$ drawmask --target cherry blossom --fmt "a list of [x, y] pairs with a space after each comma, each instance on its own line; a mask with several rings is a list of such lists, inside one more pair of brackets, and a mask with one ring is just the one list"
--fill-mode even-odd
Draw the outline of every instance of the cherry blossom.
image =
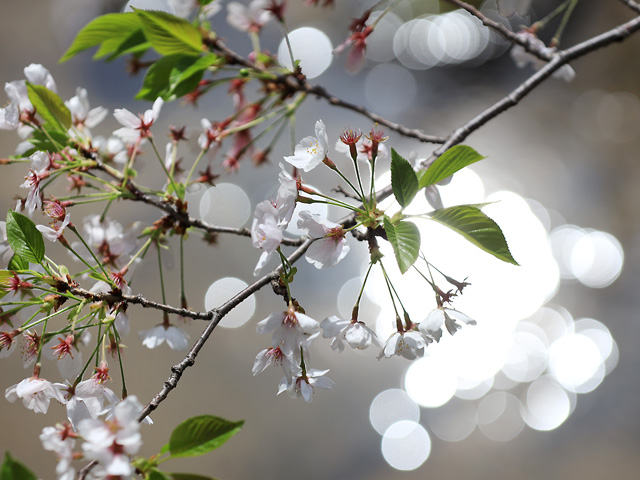
[[124, 127], [112, 132], [115, 136], [120, 137], [123, 141], [131, 143], [141, 139], [151, 137], [150, 128], [158, 117], [164, 102], [162, 98], [158, 97], [154, 102], [152, 108], [147, 110], [142, 114], [136, 115], [126, 109], [114, 109], [114, 117]]
[[368, 327], [361, 321], [352, 321], [341, 319], [336, 316], [331, 316], [321, 321], [320, 326], [323, 331], [323, 338], [331, 338], [331, 348], [340, 352], [344, 350], [346, 344], [355, 349], [365, 349], [372, 344], [378, 347], [382, 347], [382, 344], [373, 330]]
[[0, 221], [0, 256], [2, 259], [3, 267], [7, 265], [13, 255], [13, 251], [9, 245], [8, 240], [6, 229], [6, 221]]
[[19, 108], [20, 102], [20, 96], [15, 85], [7, 83], [5, 85], [5, 91], [11, 102], [6, 107], [0, 108], [0, 130], [13, 130], [19, 127], [20, 121], [20, 112]]
[[300, 369], [292, 355], [285, 355], [281, 348], [279, 346], [274, 348], [270, 347], [259, 352], [256, 357], [252, 371], [253, 375], [260, 373], [266, 369], [269, 365], [278, 365], [282, 367], [285, 373], [287, 379], [291, 379], [294, 373], [300, 370]]
[[[372, 147], [371, 140], [364, 136], [362, 136], [356, 143], [355, 145], [357, 153], [357, 160], [369, 162], [372, 160]], [[350, 146], [339, 139], [336, 143], [335, 148], [337, 152], [345, 154], [351, 159]], [[378, 153], [376, 158], [379, 162], [381, 160], [383, 161], [389, 158], [389, 151], [385, 144], [379, 145]]]
[[8, 401], [13, 403], [20, 397], [25, 407], [37, 413], [46, 413], [49, 407], [52, 398], [63, 404], [66, 402], [62, 392], [65, 387], [65, 384], [56, 383], [52, 383], [44, 379], [34, 377], [23, 379], [20, 383], [9, 387], [5, 390], [5, 396]]
[[444, 324], [448, 332], [452, 335], [463, 326], [456, 322], [458, 321], [468, 325], [475, 325], [476, 321], [472, 319], [463, 313], [451, 308], [438, 307], [429, 314], [425, 320], [418, 325], [419, 331], [428, 337], [432, 338], [438, 342], [442, 335], [442, 325]]
[[295, 146], [294, 155], [284, 157], [284, 160], [297, 168], [307, 172], [311, 170], [321, 163], [326, 158], [328, 150], [328, 137], [326, 132], [326, 128], [322, 120], [318, 120], [315, 125], [315, 137], [310, 136], [303, 139]]
[[427, 344], [432, 342], [418, 332], [410, 330], [405, 332], [396, 332], [392, 334], [386, 342], [378, 357], [379, 359], [383, 357], [388, 358], [394, 355], [398, 355], [410, 360], [423, 356]]
[[350, 248], [345, 237], [345, 232], [341, 225], [329, 221], [316, 214], [306, 211], [301, 211], [297, 226], [300, 230], [307, 231], [310, 236], [318, 239], [308, 249], [305, 254], [305, 259], [319, 269], [333, 267], [346, 256]]
[[51, 162], [47, 154], [41, 151], [37, 151], [30, 156], [31, 164], [30, 171], [21, 187], [29, 190], [24, 206], [26, 212], [31, 217], [36, 209], [42, 208], [42, 201], [40, 187], [40, 182], [49, 175], [49, 169], [51, 166]]
[[36, 225], [36, 227], [43, 235], [43, 237], [52, 242], [55, 242], [63, 237], [64, 231], [66, 227], [70, 224], [70, 215], [68, 212], [60, 225], [55, 221], [51, 224], [51, 228], [43, 225]]
[[102, 122], [108, 113], [107, 109], [101, 106], [91, 109], [89, 103], [87, 90], [79, 87], [76, 90], [76, 95], [67, 101], [65, 103], [71, 112], [73, 124], [75, 127], [82, 131], [95, 127]]
[[126, 476], [134, 474], [134, 468], [131, 464], [129, 455], [136, 454], [142, 443], [139, 427], [140, 425], [137, 419], [142, 410], [142, 406], [135, 396], [131, 395], [115, 406], [113, 410], [113, 417], [109, 420], [103, 421], [91, 418], [82, 420], [79, 424], [78, 431], [84, 440], [82, 447], [85, 457], [99, 462], [107, 475], [118, 476]]
[[73, 451], [76, 441], [75, 439], [76, 435], [68, 424], [56, 424], [56, 426], [45, 427], [39, 437], [45, 450], [52, 451], [56, 454], [58, 462], [56, 466], [56, 474], [58, 480], [75, 480], [75, 469], [72, 465], [73, 455]]
[[252, 0], [248, 7], [236, 1], [230, 2], [227, 6], [227, 21], [229, 25], [238, 30], [244, 32], [258, 33], [262, 28], [272, 17], [271, 11], [266, 10], [270, 4], [270, 0]]
[[336, 385], [333, 381], [323, 376], [330, 370], [320, 370], [313, 368], [309, 368], [305, 374], [289, 379], [285, 377], [280, 382], [278, 391], [278, 395], [286, 391], [291, 398], [295, 398], [302, 397], [305, 403], [311, 403], [314, 391], [314, 387], [325, 389], [331, 389]]
[[257, 324], [257, 332], [261, 334], [273, 333], [272, 340], [272, 345], [274, 348], [279, 347], [285, 355], [292, 355], [297, 359], [300, 352], [300, 347], [304, 347], [319, 334], [319, 325], [317, 321], [306, 315], [296, 311], [292, 304], [286, 311], [274, 313]]
[[179, 328], [172, 325], [159, 325], [148, 330], [140, 331], [139, 334], [143, 345], [150, 349], [153, 349], [159, 346], [166, 341], [169, 347], [174, 350], [183, 350], [187, 349], [189, 345], [188, 341], [189, 337], [184, 331]]

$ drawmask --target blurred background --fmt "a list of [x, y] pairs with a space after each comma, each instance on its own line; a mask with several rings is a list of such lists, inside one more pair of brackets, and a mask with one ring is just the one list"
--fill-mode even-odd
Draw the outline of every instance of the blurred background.
[[[484, 210], [501, 225], [519, 267], [506, 265], [435, 225], [419, 224], [427, 257], [450, 276], [472, 283], [453, 305], [479, 322], [428, 347], [426, 357], [412, 362], [399, 358], [376, 360], [377, 350], [334, 352], [322, 338], [313, 345], [313, 367], [329, 370], [336, 389], [316, 391], [311, 405], [276, 394], [281, 372], [271, 368], [254, 378], [251, 373], [255, 355], [271, 341], [255, 332], [255, 324], [284, 305], [266, 288], [237, 309], [215, 334], [175, 390], [153, 415], [155, 426], [143, 426], [143, 456], [158, 452], [177, 423], [200, 413], [247, 420], [242, 431], [222, 448], [196, 460], [165, 463], [167, 471], [194, 471], [221, 479], [445, 479], [454, 478], [567, 479], [636, 478], [640, 445], [638, 321], [640, 214], [637, 128], [640, 123], [640, 37], [632, 37], [573, 62], [575, 80], [550, 79], [517, 105], [465, 140], [488, 159], [459, 174], [441, 192], [445, 204], [495, 202]], [[365, 69], [353, 76], [344, 70], [345, 55], [332, 57], [330, 50], [344, 41], [350, 20], [375, 2], [352, 0], [326, 10], [289, 2], [288, 21], [303, 70], [335, 95], [428, 134], [446, 135], [518, 86], [533, 70], [516, 68], [506, 43], [470, 16], [435, 0], [403, 0], [379, 23], [370, 38]], [[0, 56], [3, 81], [21, 79], [26, 65], [39, 62], [51, 71], [63, 100], [72, 97], [79, 86], [87, 88], [92, 105], [142, 112], [151, 105], [133, 100], [143, 77], [126, 75], [126, 61], [92, 62], [87, 52], [64, 64], [56, 63], [81, 27], [96, 16], [123, 8], [121, 1], [34, 0], [3, 4]], [[291, 151], [287, 137], [276, 146], [268, 163], [256, 168], [246, 159], [237, 173], [226, 173], [219, 158], [210, 160], [218, 185], [189, 193], [190, 213], [218, 225], [248, 226], [255, 204], [276, 193], [278, 162]], [[249, 283], [259, 254], [246, 239], [220, 236], [216, 246], [207, 245], [192, 234], [186, 260], [188, 301], [194, 311], [214, 307]], [[324, 272], [301, 260], [293, 292], [311, 317], [349, 316], [366, 269], [366, 248], [350, 239], [351, 253], [338, 267]], [[152, 351], [142, 347], [136, 333], [162, 322], [158, 313], [133, 306], [125, 360], [128, 390], [146, 404], [157, 392], [183, 354], [162, 346]], [[46, 416], [26, 412], [22, 404], [2, 402], [3, 433], [0, 446], [34, 469], [40, 478], [54, 478], [54, 460], [36, 438], [43, 427], [65, 419], [64, 408], [53, 404]], [[222, 119], [231, 112], [231, 102], [224, 86], [194, 106], [166, 103], [153, 132], [163, 143], [168, 126], [187, 126], [190, 143], [179, 152], [187, 165], [196, 157], [201, 118]], [[634, 17], [621, 2], [579, 2], [560, 45], [568, 47]], [[332, 146], [345, 126], [369, 131], [370, 120], [310, 98], [297, 114], [296, 139], [312, 134], [316, 119], [325, 121]], [[476, 1], [485, 14], [515, 30], [549, 13], [558, 1]], [[393, 316], [380, 275], [373, 275], [365, 291], [360, 317], [385, 339], [391, 331]], [[426, 283], [394, 275], [414, 321], [421, 321], [434, 306]], [[10, 208], [26, 173], [24, 165], [3, 167], [0, 183], [2, 212]], [[122, 203], [109, 214], [127, 228], [137, 220], [144, 227], [161, 216], [146, 206]], [[236, 51], [246, 55], [252, 47], [247, 36], [228, 27], [224, 9], [211, 19], [213, 28]], [[156, 262], [139, 265], [132, 286], [135, 292], [159, 301]], [[435, 146], [408, 141], [389, 131], [388, 144], [410, 159], [426, 158]], [[18, 354], [2, 360], [2, 389], [30, 375]], [[161, 186], [150, 152], [141, 159], [141, 184]], [[167, 271], [169, 303], [179, 304], [178, 255], [173, 251], [174, 268]], [[263, 30], [263, 48], [281, 52], [282, 32], [271, 23]], [[326, 171], [306, 175], [307, 182], [327, 192], [339, 182]], [[0, 157], [12, 155], [19, 140], [14, 132], [0, 132]], [[111, 115], [95, 131], [107, 137], [118, 125]], [[193, 343], [205, 326], [200, 321], [185, 326]], [[80, 207], [71, 211], [76, 225], [91, 209]], [[51, 362], [44, 365], [43, 376], [54, 381], [56, 370]], [[347, 170], [350, 160], [333, 151], [335, 162]], [[73, 265], [64, 252], [51, 248], [51, 255]], [[424, 212], [430, 207], [420, 198], [412, 208]], [[112, 366], [113, 390], [119, 393], [119, 377]], [[142, 8], [162, 7], [162, 1], [147, 0]], [[540, 36], [548, 42], [556, 24]], [[340, 218], [340, 212], [329, 211], [330, 220]]]

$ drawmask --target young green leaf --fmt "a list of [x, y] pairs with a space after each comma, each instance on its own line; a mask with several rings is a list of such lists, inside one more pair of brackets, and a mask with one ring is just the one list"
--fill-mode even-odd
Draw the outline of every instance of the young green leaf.
[[204, 476], [196, 474], [184, 473], [170, 473], [169, 475], [172, 480], [216, 480], [211, 477]]
[[466, 145], [457, 145], [452, 147], [445, 152], [425, 171], [421, 175], [419, 179], [419, 188], [421, 189], [427, 186], [435, 184], [452, 175], [463, 168], [485, 158], [472, 148]]
[[29, 99], [35, 108], [37, 112], [51, 127], [60, 132], [65, 132], [70, 128], [72, 120], [70, 111], [59, 96], [52, 91], [41, 85], [36, 85], [26, 82], [26, 85]]
[[28, 140], [34, 148], [24, 153], [24, 157], [29, 156], [39, 150], [46, 151], [50, 153], [60, 152], [66, 145], [69, 138], [66, 129], [64, 132], [50, 128], [45, 123], [44, 128], [47, 132], [40, 130], [33, 130], [32, 135]]
[[11, 457], [10, 453], [6, 450], [5, 454], [5, 458], [0, 469], [0, 480], [37, 480], [37, 477], [25, 466]]
[[499, 226], [490, 218], [481, 211], [478, 207], [470, 205], [461, 205], [437, 210], [428, 214], [432, 219], [448, 227], [464, 236], [470, 242], [499, 259], [505, 262], [518, 265], [510, 252], [505, 238]]
[[17, 212], [9, 211], [7, 216], [6, 227], [8, 242], [14, 253], [26, 261], [33, 263], [39, 263], [44, 259], [45, 247], [43, 237], [40, 231], [37, 230], [35, 224], [27, 217]]
[[133, 8], [135, 12], [141, 20], [144, 33], [146, 37], [151, 43], [154, 49], [163, 55], [184, 54], [197, 54], [202, 53], [202, 37], [198, 29], [186, 20], [162, 11], [150, 11], [137, 9]]
[[193, 55], [176, 54], [163, 57], [153, 63], [147, 71], [144, 79], [143, 86], [136, 96], [137, 99], [152, 101], [161, 96], [164, 100], [172, 100], [188, 93], [195, 89], [202, 78], [204, 71], [218, 59], [216, 55], [210, 54], [200, 57]]
[[[245, 421], [232, 422], [215, 416], [205, 415], [194, 417], [189, 419], [177, 426], [172, 433], [168, 446], [171, 457], [185, 457], [198, 456], [206, 453], [224, 444], [229, 438], [237, 433], [243, 425]], [[167, 450], [166, 446], [163, 450]]]
[[389, 217], [384, 216], [384, 227], [388, 240], [392, 244], [396, 259], [401, 272], [404, 274], [416, 261], [419, 255], [420, 243], [420, 234], [418, 228], [413, 222], [401, 221], [394, 225]]
[[23, 259], [19, 255], [14, 254], [11, 258], [7, 267], [7, 269], [12, 271], [29, 270], [29, 262]]
[[391, 177], [392, 189], [395, 197], [399, 204], [404, 208], [412, 201], [419, 189], [418, 179], [414, 170], [410, 163], [400, 155], [392, 147], [391, 152]]
[[[146, 42], [144, 35], [134, 35], [141, 30], [141, 22], [137, 15], [131, 11], [124, 13], [112, 13], [101, 16], [93, 20], [80, 30], [69, 48], [64, 54], [59, 61], [64, 62], [81, 52], [95, 46], [101, 45], [94, 58], [101, 58], [107, 55], [130, 53], [130, 49], [134, 47], [133, 41]], [[126, 43], [128, 52], [123, 51], [122, 46]]]

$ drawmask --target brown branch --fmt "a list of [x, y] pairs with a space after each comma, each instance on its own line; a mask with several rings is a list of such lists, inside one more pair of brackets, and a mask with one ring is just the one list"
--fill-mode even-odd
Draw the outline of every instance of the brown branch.
[[466, 11], [480, 20], [486, 26], [494, 30], [512, 43], [520, 45], [528, 52], [545, 61], [550, 61], [552, 57], [550, 53], [534, 46], [524, 38], [511, 31], [501, 23], [495, 21], [489, 18], [472, 5], [460, 0], [447, 0], [448, 2], [453, 4]]
[[640, 4], [632, 0], [620, 0], [621, 2], [633, 10], [638, 13], [640, 13]]
[[608, 31], [565, 50], [559, 51], [552, 55], [552, 60], [505, 97], [453, 132], [441, 146], [434, 151], [432, 155], [421, 164], [421, 168], [426, 168], [449, 148], [460, 143], [476, 130], [501, 113], [518, 104], [520, 100], [551, 75], [565, 64], [588, 53], [606, 46], [612, 43], [619, 42], [640, 29], [640, 16], [631, 20]]

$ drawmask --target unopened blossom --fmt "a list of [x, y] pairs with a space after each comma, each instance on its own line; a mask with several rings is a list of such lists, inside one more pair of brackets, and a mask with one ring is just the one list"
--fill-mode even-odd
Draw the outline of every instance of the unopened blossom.
[[[26, 80], [30, 83], [36, 85], [40, 85], [55, 93], [57, 93], [56, 83], [48, 70], [40, 64], [31, 64], [23, 69]], [[21, 112], [33, 112], [34, 108], [29, 99], [25, 80], [18, 80], [8, 83], [15, 89], [10, 96], [10, 98], [17, 94], [17, 98], [19, 98], [19, 108]]]
[[227, 21], [229, 25], [238, 30], [244, 32], [259, 33], [262, 28], [272, 17], [272, 13], [266, 9], [270, 6], [270, 0], [252, 0], [248, 6], [236, 1], [230, 2], [227, 6]]
[[323, 331], [323, 338], [331, 338], [331, 348], [340, 352], [344, 350], [346, 344], [355, 349], [365, 349], [372, 344], [380, 348], [382, 344], [373, 330], [368, 327], [361, 321], [352, 321], [340, 319], [336, 316], [330, 316], [323, 320], [319, 325]]
[[142, 443], [139, 427], [140, 425], [137, 419], [143, 407], [132, 394], [114, 407], [112, 419], [103, 421], [91, 418], [82, 420], [78, 426], [78, 431], [84, 440], [82, 447], [85, 457], [90, 460], [97, 460], [107, 476], [119, 476], [126, 477], [132, 475], [135, 470], [131, 463], [130, 455], [136, 454]]
[[286, 311], [273, 313], [265, 319], [259, 322], [256, 329], [258, 333], [265, 334], [272, 333], [272, 345], [274, 348], [279, 347], [287, 355], [293, 355], [298, 358], [301, 346], [304, 348], [309, 342], [318, 335], [320, 330], [318, 322], [310, 317], [300, 312], [296, 312], [294, 307], [291, 304]]
[[65, 403], [65, 399], [61, 389], [65, 389], [65, 384], [56, 383], [52, 383], [44, 379], [34, 377], [23, 379], [20, 383], [9, 387], [5, 390], [5, 396], [8, 401], [14, 403], [17, 399], [21, 399], [25, 407], [37, 413], [46, 413], [49, 407], [52, 398], [63, 404]]
[[57, 458], [56, 473], [58, 480], [75, 480], [75, 469], [72, 465], [74, 447], [76, 442], [75, 437], [77, 436], [68, 424], [58, 424], [54, 426], [45, 427], [39, 437], [45, 450], [51, 451], [55, 453]]
[[404, 332], [396, 332], [391, 335], [384, 345], [384, 346], [378, 357], [379, 359], [383, 357], [389, 358], [394, 355], [398, 355], [410, 360], [423, 356], [425, 348], [430, 341], [418, 332], [412, 330]]
[[335, 386], [335, 382], [324, 376], [330, 370], [319, 370], [314, 368], [310, 368], [302, 375], [291, 378], [283, 378], [279, 384], [278, 395], [286, 391], [291, 398], [295, 398], [302, 397], [305, 403], [310, 403], [314, 392], [314, 388], [331, 389]]
[[284, 160], [297, 168], [307, 172], [311, 170], [321, 163], [326, 158], [328, 151], [328, 137], [326, 132], [326, 128], [322, 120], [318, 120], [315, 125], [315, 129], [316, 137], [308, 136], [303, 139], [295, 146], [294, 155], [284, 157]]
[[152, 136], [150, 129], [153, 124], [158, 117], [164, 101], [160, 96], [154, 102], [152, 108], [147, 110], [142, 114], [136, 115], [126, 109], [114, 109], [114, 117], [123, 127], [113, 132], [114, 135], [121, 138], [124, 142], [134, 142], [143, 138], [147, 138]]
[[[511, 50], [511, 56], [519, 68], [523, 68], [530, 64], [537, 70], [545, 66], [547, 62], [530, 53], [521, 45], [516, 44]], [[522, 30], [515, 35], [525, 42], [534, 50], [547, 55], [551, 55], [555, 53], [556, 49], [552, 47], [548, 47], [533, 33], [526, 30]], [[553, 73], [553, 77], [562, 79], [568, 82], [572, 81], [575, 77], [575, 72], [571, 66], [565, 64]]]
[[429, 314], [425, 320], [418, 325], [419, 331], [425, 335], [439, 342], [442, 335], [442, 325], [444, 324], [448, 332], [452, 335], [458, 330], [462, 328], [459, 322], [469, 325], [475, 325], [476, 321], [472, 319], [463, 313], [451, 308], [438, 307]]
[[345, 237], [345, 232], [342, 226], [323, 218], [319, 215], [306, 211], [302, 211], [297, 225], [299, 229], [305, 231], [313, 238], [318, 238], [305, 252], [305, 259], [319, 269], [333, 267], [346, 256], [350, 248]]
[[142, 342], [142, 344], [149, 349], [153, 349], [166, 342], [169, 347], [173, 350], [183, 350], [187, 349], [189, 345], [188, 341], [189, 337], [182, 329], [172, 325], [159, 325], [148, 330], [138, 332]]
[[270, 347], [259, 352], [256, 357], [252, 370], [253, 376], [265, 370], [268, 366], [273, 365], [281, 366], [285, 373], [287, 379], [291, 379], [295, 373], [300, 369], [293, 356], [294, 355], [286, 355], [279, 346], [274, 348]]

